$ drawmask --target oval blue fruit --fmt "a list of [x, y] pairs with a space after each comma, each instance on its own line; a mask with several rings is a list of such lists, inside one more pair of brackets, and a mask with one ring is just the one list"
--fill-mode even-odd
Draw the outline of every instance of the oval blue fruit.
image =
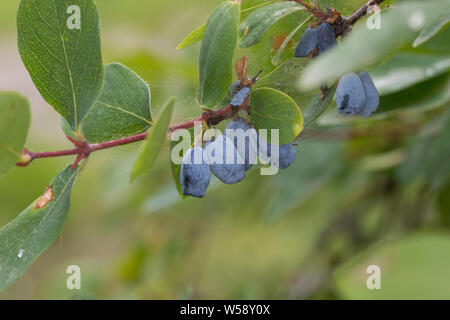
[[366, 72], [359, 72], [359, 76], [364, 88], [366, 96], [366, 102], [360, 114], [366, 117], [371, 116], [378, 108], [380, 101], [379, 94], [377, 89], [370, 75]]
[[296, 157], [296, 150], [293, 145], [292, 143], [281, 145], [279, 146], [278, 153], [278, 159], [272, 159], [273, 149], [277, 147], [277, 145], [272, 145], [267, 143], [267, 154], [269, 157], [269, 163], [281, 169], [285, 169], [287, 168], [295, 161]]
[[359, 77], [356, 73], [350, 73], [343, 76], [340, 80], [337, 87], [336, 92], [336, 101], [339, 113], [346, 115], [355, 115], [361, 112], [366, 103], [366, 96], [364, 88], [362, 83]]
[[257, 144], [258, 136], [256, 130], [248, 124], [242, 119], [238, 118], [240, 119], [230, 120], [226, 128], [225, 135], [232, 140], [234, 145], [242, 157], [244, 158], [246, 171], [250, 170], [256, 162], [257, 156]]
[[297, 46], [295, 52], [295, 57], [307, 57], [313, 50], [317, 48], [319, 39], [319, 33], [317, 28], [315, 29], [308, 28], [305, 32], [301, 40]]
[[195, 197], [200, 198], [204, 197], [210, 182], [210, 168], [204, 159], [204, 152], [203, 148], [199, 147], [195, 147], [188, 150], [184, 156], [181, 166], [180, 173], [180, 182], [182, 189], [182, 193], [187, 196], [191, 196]]
[[246, 170], [244, 160], [235, 147], [232, 141], [223, 135], [218, 135], [214, 141], [205, 143], [205, 151], [209, 159], [208, 163], [211, 171], [219, 180], [226, 184], [233, 184], [241, 181], [245, 178]]
[[327, 23], [322, 23], [318, 29], [318, 47], [320, 54], [324, 53], [325, 51], [337, 44], [334, 31], [331, 25]]
[[250, 95], [251, 89], [248, 87], [244, 87], [235, 94], [230, 104], [233, 106], [241, 106], [244, 102], [246, 98]]

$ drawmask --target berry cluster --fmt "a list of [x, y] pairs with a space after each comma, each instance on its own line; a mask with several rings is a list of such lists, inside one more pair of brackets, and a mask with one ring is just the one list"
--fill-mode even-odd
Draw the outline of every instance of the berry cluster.
[[[368, 117], [376, 111], [379, 105], [379, 94], [370, 75], [366, 72], [360, 72], [359, 74], [351, 73], [344, 75], [339, 81], [336, 92], [336, 100], [339, 114], [347, 115], [360, 115]], [[324, 52], [336, 44], [336, 39], [333, 27], [329, 24], [324, 22], [317, 27], [309, 27], [305, 32], [295, 51], [295, 57], [306, 57], [313, 58]]]
[[[233, 184], [241, 181], [246, 177], [246, 172], [252, 168], [258, 155], [262, 163], [272, 165], [282, 169], [289, 167], [296, 158], [296, 151], [292, 143], [279, 146], [278, 157], [272, 157], [273, 147], [258, 136], [256, 129], [249, 124], [242, 118], [236, 118], [229, 121], [224, 134], [217, 135], [214, 140], [206, 142], [203, 146], [196, 146], [188, 150], [183, 158], [180, 171], [180, 182], [183, 194], [187, 196], [191, 196], [200, 198], [204, 196], [210, 183], [210, 174], [211, 172], [221, 181], [226, 184]], [[243, 86], [242, 89], [239, 81], [231, 86], [231, 90], [234, 95], [231, 104], [237, 106], [242, 104], [250, 93], [250, 87]], [[238, 137], [244, 137], [243, 149], [238, 147]]]

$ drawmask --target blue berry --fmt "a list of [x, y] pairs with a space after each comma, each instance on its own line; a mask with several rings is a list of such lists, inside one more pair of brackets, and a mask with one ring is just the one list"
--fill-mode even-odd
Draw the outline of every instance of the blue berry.
[[248, 87], [242, 87], [240, 91], [235, 94], [230, 104], [233, 106], [241, 106], [249, 95], [251, 91], [252, 90]]
[[201, 147], [197, 147], [188, 150], [184, 156], [181, 166], [180, 173], [180, 181], [182, 189], [182, 193], [187, 196], [191, 196], [195, 197], [200, 198], [204, 197], [210, 182], [210, 168], [204, 160], [203, 155], [204, 151]]
[[[255, 162], [257, 157], [256, 150], [257, 149], [256, 144], [258, 137], [256, 130], [249, 125], [242, 119], [235, 120], [230, 120], [226, 128], [226, 134], [229, 138], [233, 140], [234, 145], [242, 157], [244, 158], [246, 171], [250, 170]], [[245, 137], [244, 141], [239, 141], [242, 143], [238, 144], [238, 136], [239, 137]], [[230, 130], [234, 134], [234, 138], [229, 134]], [[252, 140], [254, 145], [252, 147]]]
[[279, 163], [278, 167], [281, 169], [285, 169], [291, 165], [294, 161], [296, 157], [296, 150], [291, 142], [290, 144], [281, 145], [279, 148]]
[[281, 145], [279, 147], [279, 158], [276, 160], [272, 159], [271, 156], [272, 152], [272, 148], [276, 148], [277, 146], [276, 145], [272, 145], [267, 143], [267, 155], [269, 156], [270, 164], [275, 166], [281, 169], [285, 169], [291, 165], [294, 161], [296, 157], [296, 150], [293, 145], [292, 143]]
[[336, 101], [339, 113], [346, 115], [355, 115], [361, 112], [366, 103], [366, 94], [362, 83], [359, 77], [356, 73], [350, 73], [343, 76], [340, 80], [337, 87], [336, 94]]
[[368, 117], [374, 113], [378, 108], [380, 100], [378, 91], [374, 84], [372, 79], [370, 75], [366, 72], [360, 72], [359, 77], [363, 85], [365, 91], [366, 97], [366, 102], [360, 114], [366, 117]]
[[211, 170], [214, 175], [225, 184], [233, 184], [241, 181], [245, 178], [246, 170], [244, 160], [235, 147], [232, 141], [223, 135], [219, 135], [213, 142], [207, 142], [205, 145], [205, 150], [209, 158], [208, 162]]
[[240, 81], [237, 81], [233, 83], [230, 87], [231, 92], [233, 96], [237, 93], [237, 90], [240, 85]]
[[295, 52], [295, 57], [307, 57], [313, 50], [317, 48], [319, 39], [319, 33], [317, 28], [315, 29], [308, 28], [305, 32], [301, 40], [297, 46]]
[[326, 23], [322, 23], [318, 29], [318, 47], [319, 51], [321, 54], [328, 50], [330, 48], [336, 45], [336, 39], [334, 31], [330, 24]]

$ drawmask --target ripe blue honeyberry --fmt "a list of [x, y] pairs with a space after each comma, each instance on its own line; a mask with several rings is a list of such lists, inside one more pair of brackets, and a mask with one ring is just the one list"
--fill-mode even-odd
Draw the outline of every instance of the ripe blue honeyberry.
[[235, 94], [230, 104], [233, 106], [241, 106], [249, 95], [251, 91], [252, 90], [248, 87], [242, 87], [240, 91]]
[[242, 181], [245, 177], [246, 172], [245, 167], [244, 160], [235, 147], [232, 141], [223, 135], [218, 135], [214, 141], [205, 143], [205, 150], [207, 154], [211, 156], [209, 160], [210, 169], [215, 176], [225, 184], [233, 184]]
[[365, 91], [366, 97], [366, 102], [360, 114], [366, 117], [368, 117], [374, 113], [378, 108], [380, 100], [378, 91], [374, 84], [372, 79], [370, 75], [366, 72], [360, 72], [359, 77], [363, 85]]
[[231, 92], [233, 96], [237, 93], [237, 90], [240, 84], [240, 81], [237, 81], [233, 83], [230, 87]]
[[272, 145], [267, 143], [267, 152], [270, 158], [270, 164], [275, 166], [281, 169], [285, 169], [291, 165], [294, 161], [296, 157], [296, 150], [294, 147], [292, 143], [281, 145], [279, 147], [279, 156], [278, 161], [271, 158], [272, 150], [272, 148], [276, 148], [277, 146], [276, 145]]
[[319, 33], [317, 28], [315, 29], [308, 28], [305, 32], [301, 40], [297, 46], [295, 52], [295, 57], [307, 57], [313, 50], [317, 48], [319, 39]]
[[[248, 124], [241, 118], [234, 120], [230, 120], [226, 128], [225, 134], [232, 140], [234, 145], [242, 157], [244, 158], [246, 172], [252, 168], [253, 164], [257, 157], [257, 149], [256, 144], [258, 137], [256, 130]], [[230, 132], [234, 134], [233, 138], [229, 134]], [[254, 146], [251, 145], [253, 140]]]
[[187, 196], [191, 196], [195, 197], [200, 198], [204, 197], [210, 182], [210, 168], [203, 158], [204, 149], [200, 147], [195, 147], [197, 148], [192, 148], [187, 151], [183, 158], [180, 171], [180, 181], [182, 189], [182, 193]]
[[362, 83], [359, 77], [356, 73], [350, 73], [343, 76], [340, 80], [337, 87], [336, 94], [336, 101], [339, 113], [346, 115], [354, 115], [360, 113], [363, 109], [366, 103], [366, 94]]
[[330, 48], [336, 45], [336, 39], [334, 31], [331, 25], [327, 23], [322, 23], [318, 29], [318, 47], [319, 51], [321, 54], [328, 50]]

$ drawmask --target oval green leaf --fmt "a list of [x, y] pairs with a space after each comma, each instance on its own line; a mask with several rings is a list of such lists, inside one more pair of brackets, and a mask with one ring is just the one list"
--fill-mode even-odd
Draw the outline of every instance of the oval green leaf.
[[303, 129], [303, 117], [299, 108], [293, 99], [284, 93], [271, 88], [259, 88], [252, 91], [250, 98], [251, 113], [250, 118], [251, 122], [257, 130], [264, 129], [268, 130], [267, 134], [269, 141], [271, 138], [271, 129], [279, 129], [279, 144], [286, 144], [294, 141]]
[[291, 31], [285, 39], [282, 44], [273, 57], [271, 61], [273, 65], [278, 66], [282, 61], [283, 55], [285, 50], [287, 46], [294, 36], [305, 24], [307, 22], [314, 16], [311, 15], [307, 18]]
[[101, 142], [126, 137], [144, 132], [150, 128], [152, 120], [150, 110], [151, 97], [150, 90], [146, 82], [142, 79], [134, 72], [122, 64], [117, 63], [113, 63], [105, 66], [105, 82], [100, 96], [93, 107], [86, 116], [82, 123], [82, 128], [85, 138], [90, 142]]
[[138, 158], [133, 168], [131, 176], [131, 181], [135, 180], [138, 177], [149, 173], [153, 167], [164, 143], [167, 137], [169, 126], [175, 102], [175, 98], [170, 98], [165, 104], [160, 112], [158, 119], [154, 123], [153, 127], [149, 130], [148, 136], [143, 144]]
[[413, 47], [417, 47], [429, 40], [445, 27], [450, 21], [450, 12], [445, 12], [447, 13], [440, 13], [427, 24], [424, 29], [420, 32], [419, 36], [415, 39], [413, 43]]
[[202, 40], [205, 32], [206, 26], [206, 24], [204, 24], [194, 30], [179, 43], [176, 49], [179, 50], [183, 49], [192, 45]]
[[326, 110], [333, 100], [334, 95], [336, 90], [336, 86], [334, 84], [331, 88], [330, 87], [324, 96], [322, 93], [317, 94], [316, 96], [312, 98], [307, 108], [303, 111], [304, 121], [304, 126], [307, 127], [311, 124]]
[[55, 241], [61, 230], [68, 213], [71, 191], [79, 169], [72, 170], [69, 166], [54, 178], [42, 196], [35, 201], [12, 221], [0, 230], [0, 271], [0, 293], [4, 290], [23, 274], [28, 267]]
[[30, 123], [30, 110], [28, 101], [23, 97], [16, 93], [10, 92], [1, 92], [0, 95], [0, 177], [4, 174], [18, 162], [21, 157], [22, 152], [27, 136]]
[[219, 104], [225, 97], [229, 90], [229, 86], [232, 80], [232, 70], [233, 56], [237, 45], [240, 10], [240, 4], [234, 1], [225, 1], [215, 10], [207, 22], [201, 48], [199, 66], [200, 80], [198, 101], [202, 107], [209, 108]]
[[381, 95], [389, 94], [400, 91], [414, 85], [440, 75], [450, 70], [450, 56], [435, 55], [422, 53], [412, 51], [414, 52], [400, 52], [394, 56], [387, 62], [370, 72], [376, 85], [378, 90]]
[[[81, 121], [92, 106], [100, 93], [103, 82], [103, 67], [100, 44], [99, 20], [96, 6], [92, 0], [22, 0], [19, 8], [17, 20], [18, 28], [18, 47], [22, 60], [39, 92], [50, 105], [66, 119], [74, 130], [78, 129]], [[79, 8], [80, 23], [79, 28], [72, 22], [76, 21], [77, 8]]]
[[244, 36], [240, 41], [239, 46], [242, 48], [247, 48], [252, 46], [259, 42], [263, 37], [266, 31], [274, 24], [284, 17], [297, 11], [305, 9], [296, 2], [290, 1], [280, 2], [274, 3], [252, 12], [240, 25], [240, 34]]

